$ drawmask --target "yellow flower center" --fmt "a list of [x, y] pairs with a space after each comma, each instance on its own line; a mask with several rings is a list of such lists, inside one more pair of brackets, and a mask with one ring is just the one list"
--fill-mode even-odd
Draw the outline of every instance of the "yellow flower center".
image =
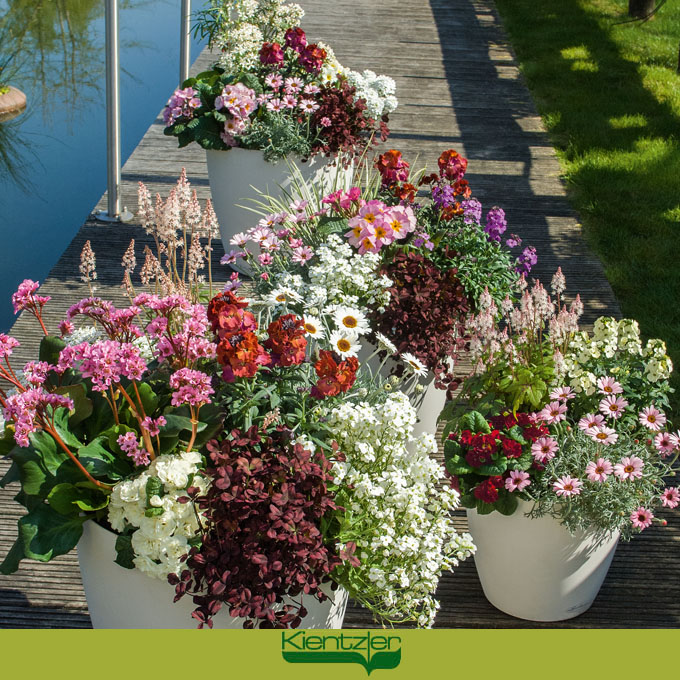
[[313, 324], [309, 323], [305, 323], [304, 326], [305, 330], [311, 334], [315, 334], [319, 331], [318, 330]]
[[348, 340], [344, 339], [340, 339], [339, 341], [338, 339], [337, 345], [338, 349], [342, 352], [346, 352], [350, 350], [351, 348], [351, 344]]
[[348, 328], [353, 328], [357, 327], [358, 323], [358, 320], [354, 317], [350, 315], [346, 316], [342, 319], [342, 321], [343, 325]]
[[371, 213], [367, 214], [362, 218], [366, 221], [370, 223], [372, 223], [375, 221], [376, 217], [376, 215]]
[[287, 299], [285, 295], [284, 294], [280, 294], [276, 296], [276, 301], [279, 302], [286, 302]]

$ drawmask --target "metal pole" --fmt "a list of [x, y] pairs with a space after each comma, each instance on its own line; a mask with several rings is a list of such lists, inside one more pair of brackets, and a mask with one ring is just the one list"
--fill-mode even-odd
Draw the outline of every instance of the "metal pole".
[[118, 0], [106, 0], [106, 12], [105, 16], [106, 30], [106, 94], [107, 116], [107, 175], [108, 211], [105, 217], [109, 220], [117, 220], [120, 212], [121, 156], [120, 125], [119, 72], [118, 8]]
[[182, 0], [181, 5], [180, 45], [180, 77], [179, 81], [180, 85], [189, 77], [191, 41], [191, 0]]

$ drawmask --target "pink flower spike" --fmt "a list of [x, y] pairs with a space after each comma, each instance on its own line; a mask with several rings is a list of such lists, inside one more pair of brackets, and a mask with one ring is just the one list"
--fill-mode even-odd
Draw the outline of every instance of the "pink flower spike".
[[654, 517], [653, 513], [649, 510], [639, 506], [635, 511], [631, 513], [630, 518], [633, 527], [643, 530], [650, 526]]
[[644, 466], [644, 461], [636, 456], [622, 458], [621, 461], [614, 466], [614, 473], [620, 480], [632, 480], [642, 478], [642, 470]]
[[615, 444], [618, 439], [618, 434], [612, 429], [605, 426], [597, 426], [585, 432], [593, 439], [593, 440], [601, 444], [606, 445]]
[[539, 414], [542, 421], [546, 423], [546, 425], [551, 425], [566, 419], [567, 405], [558, 401], [552, 401], [542, 409], [542, 410]]
[[554, 389], [550, 394], [550, 398], [554, 400], [563, 401], [567, 401], [576, 397], [576, 395], [572, 388], [568, 386], [565, 386]]
[[659, 431], [666, 423], [666, 417], [664, 413], [656, 409], [654, 405], [644, 408], [639, 415], [639, 422], [645, 427], [652, 431]]
[[505, 487], [509, 492], [519, 491], [521, 492], [525, 488], [531, 484], [530, 475], [524, 471], [514, 470], [510, 472], [510, 476], [505, 481]]
[[603, 415], [612, 417], [612, 418], [617, 419], [621, 417], [626, 407], [628, 406], [629, 402], [622, 397], [617, 397], [613, 395], [610, 395], [601, 400], [599, 405], [599, 409]]
[[680, 502], [680, 489], [677, 487], [667, 487], [661, 495], [660, 498], [663, 504], [663, 507], [667, 507], [673, 509], [677, 507]]
[[659, 432], [654, 438], [654, 446], [664, 458], [669, 455], [676, 449], [676, 444], [672, 441], [673, 435], [666, 432]]
[[558, 451], [559, 446], [556, 440], [550, 437], [540, 437], [532, 444], [531, 451], [534, 458], [537, 462], [544, 463], [552, 459]]
[[611, 395], [621, 394], [623, 390], [622, 386], [611, 377], [605, 377], [597, 380], [597, 386], [600, 393], [606, 396]]
[[573, 478], [569, 475], [565, 475], [553, 483], [553, 489], [558, 496], [567, 497], [580, 494], [582, 483], [579, 479]]
[[592, 430], [605, 424], [604, 416], [597, 414], [588, 414], [579, 420], [578, 427], [580, 429], [590, 435]]
[[604, 482], [613, 471], [613, 467], [610, 461], [604, 458], [600, 458], [595, 462], [589, 462], [585, 470], [587, 476], [590, 481], [597, 482]]

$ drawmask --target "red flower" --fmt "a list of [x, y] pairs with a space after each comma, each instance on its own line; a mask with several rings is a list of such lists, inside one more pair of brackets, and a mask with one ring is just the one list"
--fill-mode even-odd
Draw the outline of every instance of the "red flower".
[[307, 40], [305, 32], [299, 27], [287, 29], [285, 36], [285, 46], [294, 50], [299, 53], [307, 46]]
[[285, 56], [280, 44], [274, 43], [264, 42], [259, 53], [261, 63], [269, 65], [280, 66], [284, 63]]
[[309, 73], [318, 73], [322, 67], [327, 55], [326, 51], [315, 44], [308, 44], [299, 51], [299, 61], [302, 67]]
[[520, 443], [512, 439], [505, 437], [501, 435], [501, 443], [504, 455], [509, 459], [519, 458], [522, 454], [522, 447]]
[[511, 412], [506, 412], [501, 415], [492, 417], [490, 421], [493, 427], [501, 430], [511, 429], [514, 425], [518, 424], [518, 420]]
[[468, 161], [454, 150], [450, 149], [442, 153], [438, 160], [438, 164], [440, 169], [440, 174], [452, 182], [456, 182], [464, 177], [467, 167]]
[[442, 220], [447, 221], [451, 221], [454, 217], [459, 216], [464, 214], [464, 209], [459, 205], [461, 204], [455, 201], [454, 205], [448, 206], [442, 209], [441, 216]]
[[498, 489], [502, 482], [502, 476], [497, 476], [495, 477], [491, 477], [476, 486], [473, 492], [474, 497], [487, 503], [493, 503], [498, 500]]
[[248, 331], [244, 333], [235, 333], [222, 339], [217, 347], [217, 359], [224, 366], [223, 377], [226, 382], [233, 382], [236, 377], [253, 378], [260, 366], [271, 364], [271, 358], [259, 343], [256, 335], [252, 332]]
[[209, 303], [207, 313], [213, 330], [221, 339], [233, 333], [254, 331], [258, 326], [252, 313], [244, 311], [249, 304], [229, 291], [216, 295]]
[[264, 342], [264, 346], [271, 352], [272, 364], [286, 367], [299, 364], [304, 361], [307, 344], [305, 334], [304, 321], [293, 314], [288, 314], [281, 317], [269, 325], [268, 330], [269, 338]]
[[465, 198], [469, 198], [471, 195], [471, 189], [467, 180], [462, 179], [454, 183], [453, 187], [455, 195], [461, 195]]
[[376, 168], [381, 174], [383, 186], [388, 186], [399, 182], [403, 182], [408, 179], [409, 163], [403, 160], [401, 152], [395, 149], [391, 149], [381, 155], [375, 160], [374, 164]]
[[418, 189], [412, 183], [405, 183], [403, 184], [394, 184], [389, 188], [391, 192], [396, 198], [409, 203], [413, 203]]
[[350, 357], [338, 363], [331, 351], [321, 350], [319, 359], [315, 365], [315, 369], [319, 380], [312, 388], [311, 395], [319, 400], [329, 396], [336, 396], [341, 393], [347, 392], [354, 384], [359, 364], [355, 357]]

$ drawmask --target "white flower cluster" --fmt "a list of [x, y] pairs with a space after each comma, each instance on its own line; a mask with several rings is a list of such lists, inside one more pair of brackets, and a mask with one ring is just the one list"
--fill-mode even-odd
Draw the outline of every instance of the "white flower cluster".
[[396, 85], [393, 79], [385, 75], [378, 75], [370, 70], [365, 70], [361, 73], [350, 70], [346, 75], [348, 83], [356, 88], [356, 97], [366, 100], [367, 112], [370, 117], [377, 120], [382, 116], [392, 113], [397, 107], [398, 101], [395, 95]]
[[658, 339], [650, 339], [643, 348], [638, 324], [635, 320], [625, 319], [619, 321], [610, 317], [600, 317], [594, 324], [592, 335], [586, 332], [580, 332], [575, 335], [564, 358], [564, 365], [569, 384], [578, 392], [582, 391], [589, 395], [595, 394], [597, 378], [593, 370], [597, 364], [606, 364], [608, 368], [606, 372], [620, 379], [626, 377], [620, 372], [639, 368], [647, 380], [653, 383], [669, 379], [673, 369], [672, 363], [666, 352], [665, 343]]
[[437, 449], [434, 436], [430, 434], [412, 437], [416, 413], [405, 394], [396, 393], [389, 396], [384, 404], [377, 405], [344, 403], [329, 414], [328, 425], [346, 459], [335, 463], [333, 470], [336, 483], [341, 485], [339, 504], [346, 508], [350, 524], [338, 548], [343, 549], [348, 542], [354, 541], [360, 565], [351, 569], [357, 584], [358, 596], [370, 602], [388, 620], [417, 620], [419, 627], [430, 627], [433, 623], [439, 604], [433, 597], [442, 571], [453, 567], [475, 551], [469, 534], [457, 535], [450, 514], [458, 505], [459, 494], [449, 487], [438, 488], [445, 471], [430, 455]]
[[218, 64], [228, 72], [251, 69], [259, 63], [259, 52], [263, 41], [283, 43], [286, 30], [299, 24], [304, 12], [299, 5], [285, 3], [281, 0], [233, 0], [221, 11], [221, 34], [215, 38], [215, 46], [221, 53]]
[[339, 62], [330, 46], [322, 42], [317, 42], [318, 46], [326, 51], [326, 58], [320, 74], [320, 80], [325, 85], [331, 85], [335, 83], [341, 75], [346, 76], [349, 71]]
[[[188, 541], [197, 535], [199, 528], [193, 504], [189, 502], [184, 504], [178, 502], [178, 498], [185, 496], [191, 477], [191, 485], [205, 491], [207, 483], [199, 473], [200, 454], [196, 452], [184, 452], [178, 455], [170, 454], [158, 456], [138, 477], [120, 482], [113, 489], [108, 510], [108, 518], [113, 530], [121, 532], [130, 526], [136, 527], [131, 539], [135, 555], [133, 562], [139, 570], [152, 577], [165, 580], [170, 573], [178, 573], [183, 568], [179, 558], [189, 551]], [[162, 493], [147, 498], [147, 483], [155, 476], [162, 484]], [[163, 512], [154, 516], [147, 516], [146, 511], [150, 508], [162, 508]]]

